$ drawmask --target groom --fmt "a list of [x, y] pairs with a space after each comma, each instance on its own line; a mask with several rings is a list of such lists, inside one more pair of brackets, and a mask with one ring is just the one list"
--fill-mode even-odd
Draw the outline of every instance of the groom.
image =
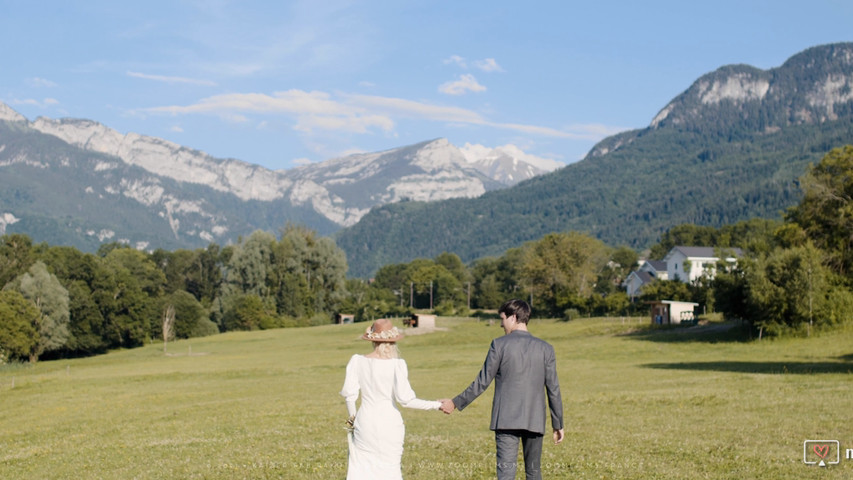
[[521, 300], [510, 300], [502, 305], [499, 311], [505, 335], [493, 340], [480, 373], [467, 389], [453, 399], [442, 400], [441, 410], [448, 415], [457, 408], [461, 411], [487, 389], [492, 380], [496, 380], [490, 428], [495, 434], [497, 456], [497, 476], [499, 480], [515, 479], [519, 441], [522, 442], [526, 476], [528, 480], [542, 479], [540, 466], [543, 440], [546, 425], [545, 408], [546, 391], [550, 412], [554, 443], [559, 444], [564, 438], [561, 394], [557, 376], [554, 349], [550, 344], [531, 335], [527, 328], [530, 312], [529, 304]]

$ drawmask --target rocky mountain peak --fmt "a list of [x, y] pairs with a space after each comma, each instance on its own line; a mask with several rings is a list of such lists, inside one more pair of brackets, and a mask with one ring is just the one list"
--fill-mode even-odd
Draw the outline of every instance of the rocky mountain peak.
[[27, 122], [27, 119], [23, 116], [4, 103], [0, 102], [0, 121], [21, 122]]
[[850, 112], [849, 104], [853, 99], [853, 43], [841, 43], [810, 48], [792, 57], [780, 67], [763, 70], [747, 65], [724, 66], [699, 78], [693, 85], [663, 108], [652, 120], [650, 128], [673, 126], [687, 128], [716, 119], [713, 123], [724, 125], [734, 124], [758, 130], [775, 129], [794, 124], [818, 123], [838, 119], [840, 112]]
[[[73, 228], [90, 237], [104, 228], [92, 225], [101, 217], [128, 219], [124, 226], [109, 226], [113, 236], [135, 244], [164, 244], [152, 237], [166, 235], [177, 246], [199, 246], [193, 242], [228, 241], [228, 236], [246, 234], [256, 229], [274, 231], [289, 222], [301, 223], [324, 234], [355, 224], [374, 206], [406, 200], [431, 201], [463, 197], [474, 197], [540, 173], [524, 160], [537, 160], [518, 149], [509, 153], [487, 155], [473, 163], [445, 137], [379, 152], [351, 155], [287, 170], [273, 170], [234, 159], [219, 159], [163, 139], [132, 133], [123, 134], [93, 120], [66, 118], [56, 120], [41, 116], [32, 122], [0, 102], [0, 121], [19, 122], [25, 128], [0, 129], [0, 167], [16, 165], [38, 168], [39, 172], [24, 173], [51, 192], [36, 197], [61, 199], [54, 206], [38, 206], [39, 211], [63, 212], [65, 207], [83, 208], [79, 195], [99, 206], [86, 208], [94, 217]], [[49, 154], [40, 149], [9, 150], [3, 136], [13, 137], [26, 130], [63, 141], [51, 143], [57, 151]], [[11, 212], [24, 223], [28, 220], [25, 209], [0, 210], [0, 214]], [[42, 180], [48, 171], [56, 183], [50, 187]], [[151, 215], [145, 222], [129, 220]], [[73, 167], [74, 176], [61, 173]], [[41, 141], [39, 135], [31, 135], [32, 141]], [[12, 223], [4, 219], [1, 226]]]

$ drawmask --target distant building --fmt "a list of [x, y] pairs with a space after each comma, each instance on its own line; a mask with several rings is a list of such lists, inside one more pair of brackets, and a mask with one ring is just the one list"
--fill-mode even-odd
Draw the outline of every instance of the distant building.
[[403, 322], [405, 325], [414, 328], [420, 328], [431, 329], [435, 328], [435, 315], [416, 314], [412, 314], [411, 317]]
[[625, 286], [627, 295], [632, 299], [641, 295], [642, 293], [642, 288], [646, 285], [655, 281], [656, 279], [650, 273], [643, 271], [631, 271], [622, 285]]
[[633, 299], [641, 295], [644, 286], [657, 280], [666, 280], [668, 277], [666, 266], [666, 262], [659, 260], [648, 260], [642, 262], [638, 270], [630, 272], [623, 284], [628, 296]]
[[648, 273], [653, 277], [659, 280], [667, 280], [668, 278], [667, 265], [665, 261], [661, 260], [648, 260], [643, 262], [639, 267], [638, 271], [644, 271]]
[[696, 321], [695, 308], [699, 305], [698, 303], [666, 300], [650, 302], [651, 324], [658, 325], [680, 324], [685, 322], [692, 323]]
[[[701, 279], [713, 279], [716, 273], [717, 264], [720, 260], [713, 247], [677, 246], [671, 249], [664, 258], [667, 268], [668, 279], [681, 281], [685, 283], [693, 283]], [[737, 263], [737, 257], [744, 255], [740, 248], [729, 248], [727, 249], [715, 249], [728, 255], [724, 259], [727, 264], [733, 266]]]

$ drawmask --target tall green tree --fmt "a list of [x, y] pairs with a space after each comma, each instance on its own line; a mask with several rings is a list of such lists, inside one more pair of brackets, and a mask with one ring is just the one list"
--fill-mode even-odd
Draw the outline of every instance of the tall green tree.
[[314, 232], [303, 227], [289, 225], [282, 230], [280, 240], [273, 245], [269, 277], [279, 313], [296, 317], [313, 315], [322, 312], [330, 313], [336, 310], [344, 298], [346, 282], [346, 256], [329, 238], [320, 237]]
[[[94, 295], [95, 285], [109, 276], [104, 259], [89, 253], [83, 253], [75, 248], [66, 246], [51, 246], [40, 256], [50, 271], [54, 273], [69, 293], [69, 321], [70, 337], [64, 350], [70, 355], [90, 355], [105, 352], [111, 345], [104, 313]], [[101, 298], [112, 299], [105, 296]]]
[[[158, 312], [164, 312], [171, 308], [174, 313], [173, 332], [175, 338], [189, 338], [207, 335], [217, 332], [216, 326], [209, 320], [207, 311], [193, 295], [183, 290], [179, 290], [163, 297], [158, 306]], [[152, 324], [152, 335], [162, 338], [162, 323]]]
[[69, 327], [71, 335], [66, 345], [67, 352], [73, 355], [91, 355], [105, 353], [110, 346], [108, 328], [106, 321], [100, 307], [96, 301], [88, 284], [82, 280], [72, 280], [67, 287], [69, 294], [69, 310], [70, 316]]
[[508, 249], [504, 254], [497, 258], [485, 258], [480, 261], [475, 262], [471, 269], [474, 285], [472, 300], [472, 308], [497, 309], [505, 301], [511, 298], [520, 298], [525, 296], [525, 291], [522, 285], [522, 270], [524, 263], [525, 251], [523, 247]]
[[472, 308], [483, 309], [497, 309], [506, 299], [509, 288], [508, 282], [501, 281], [505, 278], [501, 269], [501, 263], [500, 259], [493, 257], [488, 257], [477, 260], [472, 264], [471, 271], [473, 282]]
[[464, 284], [471, 280], [471, 275], [459, 256], [453, 253], [443, 252], [434, 258], [435, 263], [442, 266], [452, 275], [457, 279], [459, 283]]
[[525, 258], [521, 273], [522, 281], [531, 291], [535, 304], [552, 314], [558, 314], [567, 308], [584, 305], [584, 299], [591, 295], [597, 279], [609, 260], [609, 250], [601, 241], [586, 235], [575, 232], [546, 234], [541, 240], [528, 243], [525, 250]]
[[273, 246], [277, 241], [272, 234], [260, 230], [254, 232], [244, 241], [234, 246], [233, 251], [226, 265], [224, 278], [223, 295], [227, 297], [232, 295], [251, 294], [263, 299], [270, 296], [270, 287], [267, 283], [269, 273], [269, 269], [272, 264], [271, 258]]
[[245, 330], [256, 330], [261, 328], [266, 324], [273, 323], [270, 313], [261, 298], [254, 294], [245, 294], [236, 296], [233, 302], [233, 306], [226, 312], [223, 318], [223, 326], [226, 331]]
[[39, 357], [45, 353], [59, 350], [65, 347], [70, 337], [69, 293], [62, 285], [55, 275], [49, 273], [43, 262], [38, 261], [32, 265], [28, 271], [12, 282], [12, 286], [39, 309], [40, 313], [37, 325], [39, 335], [37, 344], [31, 356], [31, 361], [37, 361]]
[[134, 347], [143, 345], [151, 336], [153, 324], [158, 320], [157, 303], [165, 282], [163, 274], [147, 256], [141, 252], [127, 248], [113, 248], [101, 260], [100, 274], [92, 279], [92, 295], [101, 312], [105, 322], [105, 336], [110, 347]]
[[747, 308], [757, 327], [763, 327], [770, 333], [780, 333], [788, 329], [810, 332], [812, 327], [822, 327], [849, 322], [853, 317], [853, 294], [834, 280], [834, 274], [824, 264], [825, 254], [811, 244], [787, 249], [778, 249], [758, 262], [747, 273]]
[[165, 291], [170, 294], [179, 291], [185, 291], [191, 294], [200, 302], [205, 305], [210, 305], [212, 301], [218, 294], [222, 279], [221, 251], [218, 245], [211, 244], [206, 248], [202, 248], [190, 251], [181, 249], [171, 252], [160, 249], [156, 250], [151, 256], [152, 259], [165, 276]]
[[[378, 270], [370, 287], [374, 289], [385, 289], [396, 297], [396, 305], [402, 308], [409, 307], [412, 299], [413, 291], [413, 287], [407, 275], [408, 271], [408, 265], [403, 263], [385, 265]], [[350, 296], [354, 294], [349, 280], [346, 286]]]
[[0, 289], [23, 273], [34, 263], [35, 259], [32, 242], [28, 236], [21, 234], [13, 234], [0, 237]]
[[34, 356], [40, 339], [38, 328], [40, 313], [36, 307], [20, 293], [14, 290], [2, 290], [0, 294], [0, 363], [9, 360], [31, 360]]
[[829, 264], [834, 270], [848, 278], [853, 272], [853, 196], [853, 146], [849, 145], [831, 151], [816, 165], [810, 165], [806, 173], [801, 180], [804, 195], [799, 205], [790, 209], [787, 218], [801, 226], [816, 246], [829, 254]]

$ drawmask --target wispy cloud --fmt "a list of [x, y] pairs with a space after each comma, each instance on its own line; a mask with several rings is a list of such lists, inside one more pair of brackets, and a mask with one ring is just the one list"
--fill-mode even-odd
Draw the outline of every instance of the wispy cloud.
[[54, 82], [46, 79], [35, 77], [27, 80], [29, 84], [34, 87], [43, 87], [51, 88], [59, 86]]
[[352, 104], [364, 109], [381, 112], [391, 116], [399, 116], [410, 118], [457, 123], [478, 124], [487, 124], [486, 120], [479, 114], [470, 110], [451, 106], [436, 105], [404, 99], [389, 97], [362, 95], [350, 95], [345, 98]]
[[479, 60], [475, 60], [469, 63], [466, 59], [458, 55], [452, 55], [441, 62], [446, 65], [454, 65], [464, 69], [469, 69], [469, 65], [484, 72], [504, 72], [504, 70], [497, 62], [494, 58], [487, 58]]
[[318, 130], [338, 131], [352, 133], [368, 133], [375, 127], [387, 132], [392, 130], [394, 126], [394, 122], [388, 117], [381, 115], [301, 115], [294, 129], [300, 131], [308, 133]]
[[140, 72], [126, 71], [127, 76], [149, 80], [168, 83], [176, 83], [189, 84], [203, 86], [216, 86], [215, 82], [208, 80], [188, 78], [184, 77], [168, 76], [156, 75], [141, 73]]
[[462, 95], [468, 92], [478, 92], [485, 91], [487, 87], [481, 86], [473, 75], [465, 74], [460, 76], [458, 80], [445, 83], [439, 86], [438, 90], [442, 93], [450, 95]]
[[329, 93], [315, 91], [289, 90], [270, 95], [253, 93], [243, 94], [224, 94], [205, 98], [192, 105], [182, 106], [170, 106], [150, 108], [144, 111], [153, 113], [188, 114], [199, 113], [212, 114], [224, 117], [239, 117], [245, 120], [246, 113], [295, 115], [296, 119], [294, 129], [303, 132], [310, 132], [317, 130], [341, 131], [355, 133], [367, 133], [376, 128], [386, 131], [392, 130], [395, 122], [389, 117], [370, 112], [356, 105], [349, 104], [333, 99]]
[[574, 125], [562, 128], [506, 122], [495, 122], [472, 110], [449, 105], [441, 105], [399, 98], [369, 95], [307, 91], [293, 89], [272, 94], [248, 93], [223, 94], [204, 98], [193, 104], [155, 107], [142, 110], [147, 113], [180, 115], [195, 114], [215, 115], [230, 121], [248, 121], [251, 114], [292, 116], [294, 120], [293, 130], [305, 133], [324, 131], [363, 134], [379, 131], [392, 134], [399, 120], [406, 119], [423, 121], [442, 122], [452, 125], [474, 125], [512, 131], [530, 135], [570, 139], [597, 140], [624, 129], [595, 124], [587, 125]]
[[456, 65], [462, 68], [467, 68], [467, 63], [463, 57], [456, 55], [452, 55], [448, 58], [443, 60], [443, 64], [451, 64]]
[[256, 93], [240, 93], [216, 95], [202, 99], [195, 104], [184, 106], [170, 106], [150, 108], [146, 111], [177, 114], [196, 113], [213, 113], [227, 111], [237, 111], [263, 113], [325, 114], [337, 115], [358, 113], [355, 108], [343, 104], [333, 99], [329, 93], [314, 91], [309, 92], [301, 90], [292, 89], [287, 91], [276, 92], [272, 95]]
[[504, 72], [503, 68], [497, 63], [495, 59], [491, 58], [480, 60], [474, 61], [474, 66], [479, 69], [485, 72]]
[[488, 125], [498, 128], [512, 130], [524, 133], [541, 136], [574, 139], [593, 140], [601, 137], [592, 133], [585, 128], [582, 127], [571, 130], [562, 130], [549, 127], [509, 123], [491, 123]]
[[60, 102], [53, 98], [45, 98], [41, 101], [34, 99], [14, 99], [10, 100], [10, 104], [17, 105], [29, 105], [36, 106], [42, 108], [46, 108], [50, 106], [54, 106], [59, 104]]

